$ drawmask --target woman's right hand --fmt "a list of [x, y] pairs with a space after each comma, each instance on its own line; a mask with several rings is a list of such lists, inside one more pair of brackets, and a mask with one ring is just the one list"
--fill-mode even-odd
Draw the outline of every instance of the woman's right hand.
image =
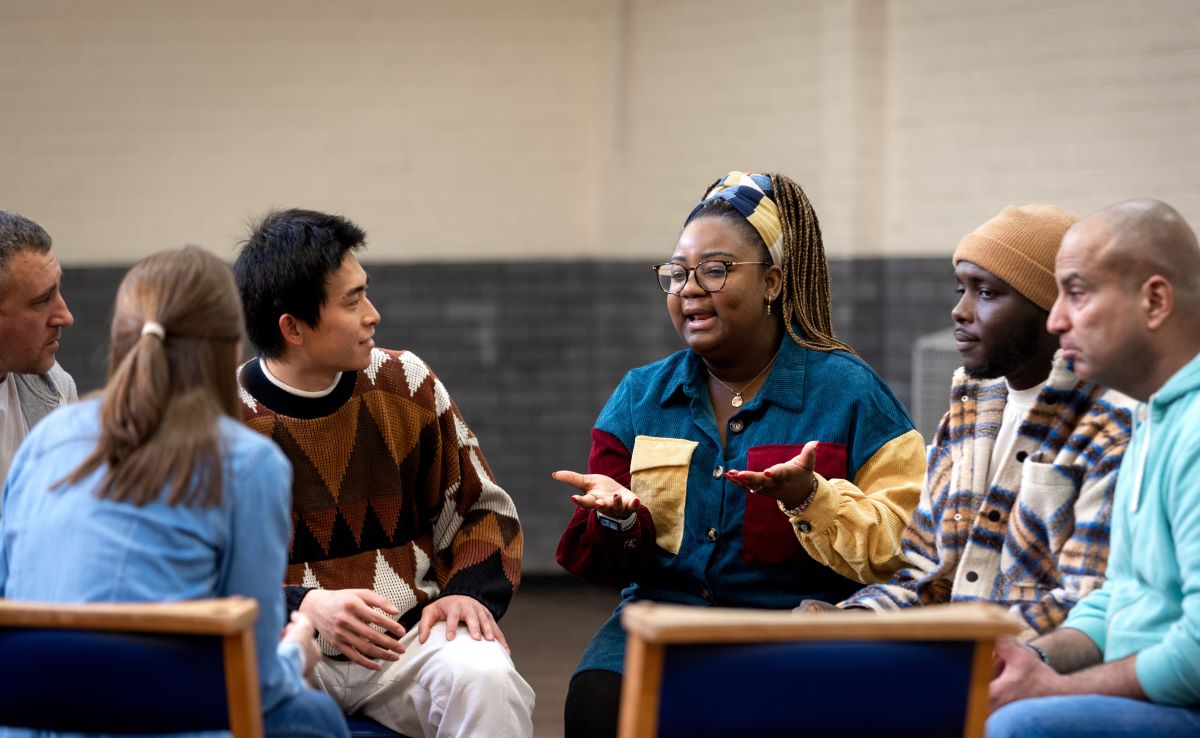
[[571, 499], [578, 506], [587, 509], [593, 509], [607, 516], [618, 519], [624, 519], [635, 513], [640, 504], [634, 493], [607, 476], [596, 474], [581, 474], [571, 471], [561, 470], [553, 473], [553, 478], [579, 490], [581, 494], [572, 495]]

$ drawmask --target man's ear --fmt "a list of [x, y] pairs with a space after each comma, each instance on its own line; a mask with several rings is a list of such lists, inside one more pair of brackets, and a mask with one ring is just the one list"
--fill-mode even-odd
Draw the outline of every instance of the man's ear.
[[290, 314], [285, 313], [279, 317], [279, 326], [280, 332], [286, 344], [290, 347], [296, 347], [302, 345], [304, 341], [303, 323]]
[[1146, 322], [1147, 327], [1152, 331], [1158, 330], [1172, 314], [1174, 306], [1174, 298], [1173, 287], [1169, 281], [1161, 275], [1152, 275], [1143, 282], [1140, 289], [1139, 300]]

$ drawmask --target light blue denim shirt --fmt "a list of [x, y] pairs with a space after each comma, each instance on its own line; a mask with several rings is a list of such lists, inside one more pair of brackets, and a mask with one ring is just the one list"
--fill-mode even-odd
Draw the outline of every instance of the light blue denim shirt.
[[[81, 463], [96, 446], [99, 430], [99, 400], [92, 400], [56, 410], [33, 429], [16, 454], [4, 486], [0, 520], [0, 596], [12, 599], [61, 603], [181, 600], [238, 595], [255, 598], [260, 608], [255, 630], [263, 710], [267, 710], [304, 689], [298, 648], [276, 648], [286, 618], [282, 583], [291, 531], [291, 466], [272, 441], [229, 418], [219, 420], [224, 471], [222, 500], [216, 507], [169, 506], [162, 500], [141, 506], [98, 498], [94, 491], [103, 473], [100, 469], [78, 483], [50, 489]], [[24, 731], [0, 729], [0, 735], [29, 735]]]

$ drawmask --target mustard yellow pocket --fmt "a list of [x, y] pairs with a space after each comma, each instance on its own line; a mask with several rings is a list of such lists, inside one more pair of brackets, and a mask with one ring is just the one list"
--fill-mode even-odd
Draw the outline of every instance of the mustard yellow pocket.
[[690, 440], [644, 436], [636, 436], [630, 463], [631, 489], [641, 502], [649, 508], [655, 524], [657, 545], [671, 554], [678, 554], [682, 539], [688, 475], [691, 458], [698, 443]]

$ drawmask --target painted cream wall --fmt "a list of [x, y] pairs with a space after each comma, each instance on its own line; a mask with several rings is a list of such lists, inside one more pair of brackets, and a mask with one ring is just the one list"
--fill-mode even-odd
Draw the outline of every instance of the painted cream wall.
[[1001, 2], [909, 0], [889, 4], [886, 227], [883, 252], [890, 254], [944, 254], [953, 248], [961, 236], [1008, 204], [1045, 200], [1082, 213], [1131, 197], [1153, 196], [1174, 204], [1195, 227], [1200, 228], [1200, 4], [1192, 0], [1053, 0], [1005, 0]]
[[880, 242], [883, 149], [883, 76], [885, 3], [881, 0], [780, 0], [742, 4], [710, 0], [644, 1], [627, 4], [617, 87], [625, 92], [614, 135], [616, 180], [628, 185], [610, 188], [608, 231], [601, 241], [620, 254], [668, 257], [685, 217], [706, 186], [731, 169], [783, 172], [804, 186], [820, 215], [830, 256], [853, 256]]
[[368, 230], [373, 260], [533, 258], [593, 250], [606, 84], [612, 67], [611, 0], [448, 0], [431, 4], [382, 0], [211, 0], [196, 4], [150, 0], [5, 0], [0, 6], [0, 137], [7, 151], [0, 184], [0, 206], [22, 211], [47, 226], [65, 263], [126, 262], [156, 250], [192, 241], [229, 254], [247, 219], [273, 206], [301, 206], [345, 212]]
[[165, 3], [148, 0], [5, 0], [0, 6], [0, 140], [6, 144], [0, 203], [45, 223], [68, 264], [123, 263], [160, 248], [193, 241], [227, 254], [249, 218], [273, 206], [305, 206], [344, 212], [368, 229], [374, 261], [599, 258], [655, 259], [668, 255], [683, 219], [703, 187], [729, 168], [777, 169], [793, 176], [811, 193], [833, 257], [948, 254], [961, 235], [1009, 203], [1046, 199], [1084, 212], [1138, 194], [1163, 197], [1200, 225], [1200, 4], [1189, 0], [767, 0], [737, 4], [722, 0], [455, 0], [423, 4], [382, 0], [261, 0]]
[[685, 216], [709, 184], [731, 169], [762, 171], [778, 169], [807, 185], [821, 173], [820, 38], [820, 1], [766, 0], [751, 5], [714, 0], [640, 0], [622, 5], [619, 44], [623, 61], [616, 84], [621, 100], [613, 135], [614, 152], [607, 198], [603, 203], [608, 229], [602, 239], [609, 251], [625, 256], [651, 255], [662, 260], [669, 257]]

